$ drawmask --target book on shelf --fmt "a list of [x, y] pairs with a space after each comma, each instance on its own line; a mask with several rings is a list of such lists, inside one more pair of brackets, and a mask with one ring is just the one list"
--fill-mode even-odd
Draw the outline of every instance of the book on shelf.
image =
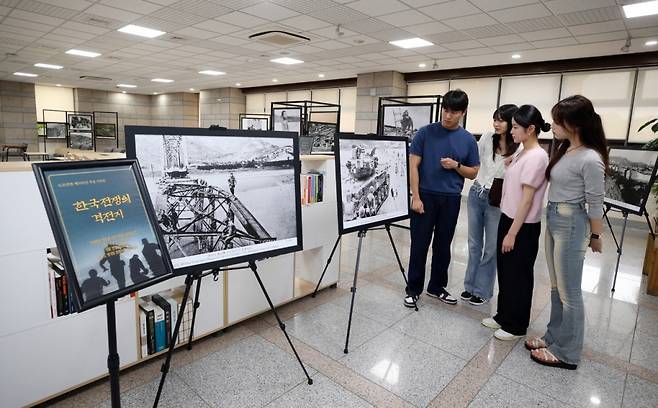
[[[172, 319], [171, 315], [172, 313], [171, 304], [164, 298], [158, 294], [154, 294], [151, 298], [154, 303], [164, 312], [164, 326], [165, 328], [163, 333], [164, 341], [164, 348], [169, 348], [172, 331]], [[175, 314], [176, 309], [174, 309]]]
[[145, 316], [146, 324], [146, 336], [147, 354], [150, 355], [155, 353], [156, 346], [155, 345], [155, 311], [156, 307], [155, 304], [150, 301], [144, 301], [139, 304], [140, 310], [144, 312]]
[[323, 201], [323, 187], [324, 177], [322, 173], [312, 172], [300, 174], [301, 182], [301, 201], [302, 205], [315, 203]]
[[151, 302], [155, 305], [154, 311], [155, 333], [155, 352], [159, 352], [165, 349], [166, 345], [166, 338], [165, 313], [163, 309], [158, 306], [155, 302]]
[[[140, 344], [141, 356], [143, 358], [168, 348], [173, 338], [175, 328], [182, 301], [183, 291], [175, 289], [142, 298], [139, 302]], [[191, 327], [193, 300], [194, 295], [191, 290], [186, 307], [185, 313], [181, 321], [181, 325], [179, 329], [179, 335], [174, 344], [179, 344], [187, 340]]]
[[148, 356], [148, 343], [147, 320], [147, 315], [145, 310], [140, 306], [139, 311], [140, 333], [140, 344], [141, 358], [144, 358]]
[[64, 271], [63, 264], [58, 256], [53, 255], [50, 249], [47, 254], [49, 287], [50, 291], [51, 313], [51, 318], [63, 316], [75, 312], [75, 309], [70, 286]]

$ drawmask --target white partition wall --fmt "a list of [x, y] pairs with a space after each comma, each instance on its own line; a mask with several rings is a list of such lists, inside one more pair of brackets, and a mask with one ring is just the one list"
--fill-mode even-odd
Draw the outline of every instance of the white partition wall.
[[341, 108], [340, 129], [341, 132], [355, 132], [356, 108], [356, 104], [357, 96], [356, 87], [340, 88], [340, 102]]
[[644, 69], [639, 71], [638, 76], [637, 85], [629, 136], [629, 142], [641, 143], [645, 143], [655, 138], [656, 134], [651, 131], [651, 126], [645, 128], [641, 133], [637, 130], [646, 122], [658, 116], [658, 68]]
[[463, 79], [450, 81], [450, 90], [460, 89], [466, 92], [469, 98], [469, 104], [466, 125], [466, 129], [474, 134], [481, 134], [491, 130], [492, 126], [492, 115], [497, 106], [496, 104], [498, 96], [498, 78], [479, 78], [477, 79]]
[[[537, 75], [506, 77], [502, 77], [499, 105], [510, 104], [515, 104], [519, 106], [526, 104], [537, 106], [546, 122], [551, 122], [551, 109], [559, 99], [559, 94], [561, 74], [552, 74], [550, 75]], [[549, 139], [553, 138], [552, 133], [541, 132], [540, 138]]]
[[270, 108], [266, 109], [265, 104], [265, 94], [246, 94], [246, 113], [267, 113]]

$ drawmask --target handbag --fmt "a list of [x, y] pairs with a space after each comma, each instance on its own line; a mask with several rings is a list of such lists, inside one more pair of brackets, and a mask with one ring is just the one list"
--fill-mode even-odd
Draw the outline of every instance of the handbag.
[[494, 178], [494, 179], [489, 191], [489, 205], [496, 207], [500, 207], [501, 197], [502, 199], [503, 178]]

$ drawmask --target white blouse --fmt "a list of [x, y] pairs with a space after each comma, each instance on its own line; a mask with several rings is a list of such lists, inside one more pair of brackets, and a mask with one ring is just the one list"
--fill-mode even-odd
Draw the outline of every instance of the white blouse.
[[495, 154], [495, 160], [493, 154], [494, 149], [493, 140], [494, 132], [487, 132], [481, 136], [478, 144], [480, 163], [480, 167], [477, 175], [476, 180], [482, 187], [489, 189], [493, 182], [494, 178], [503, 178], [505, 169], [504, 163], [506, 158], [500, 154]]

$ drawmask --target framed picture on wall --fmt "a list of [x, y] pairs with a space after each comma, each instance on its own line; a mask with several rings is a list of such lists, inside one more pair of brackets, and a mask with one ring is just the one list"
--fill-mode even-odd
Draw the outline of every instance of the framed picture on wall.
[[381, 135], [386, 136], [406, 137], [408, 140], [412, 140], [418, 130], [432, 122], [433, 114], [433, 104], [406, 104], [394, 105], [382, 105], [382, 114], [380, 129]]
[[65, 139], [67, 135], [67, 124], [58, 122], [46, 122], [46, 137], [49, 139]]
[[337, 131], [335, 123], [314, 122], [308, 121], [308, 136], [313, 138], [313, 143], [311, 151], [311, 154], [334, 154], [334, 142], [336, 131]]
[[69, 131], [92, 131], [93, 115], [89, 114], [69, 114], [68, 117]]
[[93, 136], [91, 132], [69, 132], [69, 147], [73, 149], [88, 150], [93, 150]]
[[115, 124], [107, 123], [95, 123], [94, 128], [95, 126], [95, 137], [103, 139], [116, 139], [116, 128]]
[[301, 124], [302, 108], [273, 108], [271, 114], [272, 129], [275, 131], [286, 131], [295, 132], [300, 135], [301, 131]]
[[267, 117], [256, 117], [244, 116], [240, 118], [240, 129], [245, 130], [260, 130], [265, 131], [269, 129], [269, 121]]

